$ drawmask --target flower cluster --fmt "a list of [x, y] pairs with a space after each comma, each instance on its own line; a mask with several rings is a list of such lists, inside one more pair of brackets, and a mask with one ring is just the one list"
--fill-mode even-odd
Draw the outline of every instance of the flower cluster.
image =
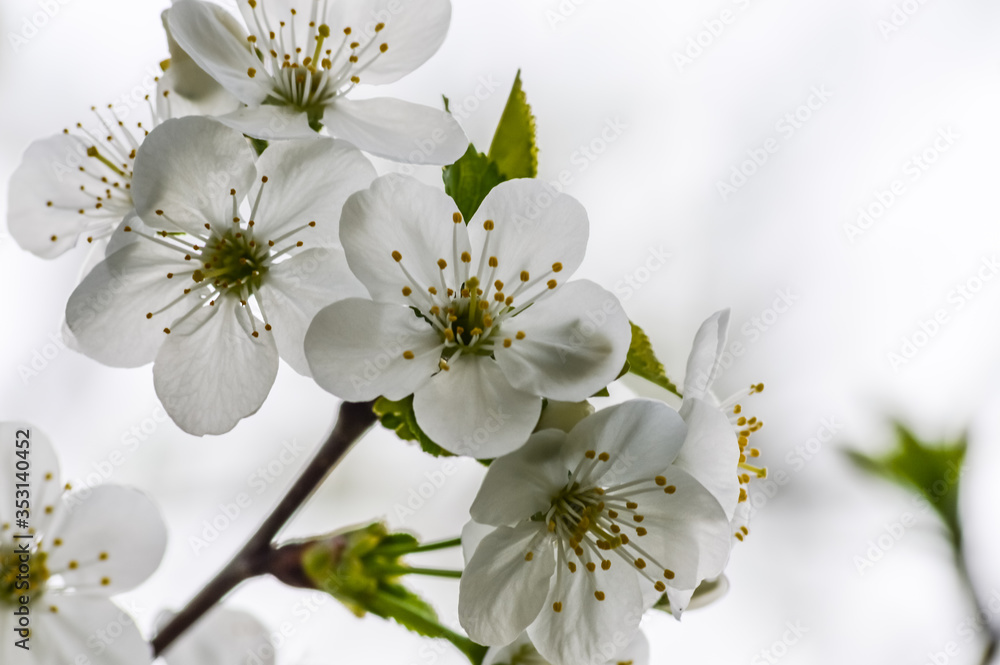
[[[147, 124], [126, 125], [113, 108], [96, 113], [96, 129], [82, 126], [31, 145], [11, 182], [9, 229], [23, 248], [49, 259], [87, 239], [93, 254], [64, 311], [76, 349], [107, 366], [133, 368], [152, 363], [154, 389], [175, 424], [190, 435], [225, 434], [264, 405], [282, 361], [345, 402], [436, 454], [474, 457], [489, 465], [459, 540], [467, 560], [463, 572], [410, 567], [399, 558], [438, 548], [381, 526], [277, 547], [268, 533], [245, 570], [329, 593], [356, 612], [390, 618], [424, 635], [449, 639], [477, 664], [546, 663], [565, 665], [648, 662], [648, 644], [638, 628], [645, 612], [664, 605], [679, 619], [704, 583], [722, 589], [731, 548], [749, 534], [748, 484], [765, 473], [749, 440], [762, 425], [742, 404], [764, 384], [724, 400], [712, 392], [726, 343], [729, 310], [712, 315], [697, 333], [679, 393], [614, 294], [588, 279], [572, 279], [584, 262], [591, 224], [582, 203], [538, 179], [533, 119], [517, 80], [502, 121], [521, 125], [498, 132], [488, 156], [475, 151], [451, 113], [394, 99], [350, 97], [358, 85], [391, 83], [427, 61], [443, 42], [451, 16], [450, 0], [238, 0], [239, 16], [203, 0], [178, 0], [162, 15], [170, 53]], [[48, 632], [38, 662], [75, 662], [80, 637], [117, 610], [104, 596], [133, 587], [156, 569], [166, 538], [156, 510], [137, 492], [105, 485], [82, 496], [60, 486], [53, 452], [37, 438], [33, 493], [46, 506], [32, 539], [37, 630]], [[212, 614], [168, 655], [169, 662], [236, 662], [238, 650], [266, 648], [255, 619], [226, 610]], [[398, 582], [403, 574], [461, 576], [458, 616], [468, 638], [440, 625], [432, 609]], [[629, 371], [683, 396], [678, 409], [662, 400], [633, 399], [597, 410], [588, 402]], [[0, 480], [0, 603], [14, 603], [15, 563], [6, 472]], [[379, 173], [367, 155], [445, 167], [445, 191], [410, 176]], [[135, 665], [157, 657], [133, 624], [105, 662]], [[364, 565], [351, 543], [372, 541]], [[209, 634], [230, 632], [234, 640], [207, 646]], [[10, 613], [4, 613], [0, 626], [9, 635]], [[323, 478], [335, 459], [312, 475]], [[3, 663], [14, 657], [5, 642]]]

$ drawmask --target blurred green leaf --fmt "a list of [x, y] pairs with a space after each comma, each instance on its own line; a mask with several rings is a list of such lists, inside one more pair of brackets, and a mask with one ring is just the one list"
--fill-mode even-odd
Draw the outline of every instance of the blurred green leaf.
[[454, 199], [466, 223], [470, 220], [493, 187], [501, 183], [505, 180], [498, 169], [497, 164], [483, 154], [476, 151], [471, 143], [466, 153], [452, 165], [444, 167], [443, 176], [446, 193]]
[[643, 378], [667, 390], [677, 396], [681, 396], [676, 386], [667, 376], [663, 365], [657, 358], [648, 337], [640, 327], [630, 321], [632, 332], [631, 344], [627, 356], [627, 371]]
[[962, 465], [967, 446], [965, 436], [954, 442], [939, 442], [931, 444], [921, 441], [904, 425], [896, 423], [896, 448], [883, 456], [875, 457], [856, 451], [847, 451], [848, 458], [861, 469], [921, 495], [939, 515], [949, 530], [956, 544], [961, 542], [961, 526], [958, 511], [959, 484]]
[[302, 569], [315, 588], [329, 593], [359, 617], [368, 613], [394, 621], [404, 627], [423, 636], [448, 640], [466, 655], [474, 665], [480, 665], [487, 649], [442, 625], [433, 607], [415, 593], [398, 582], [398, 571], [406, 569], [400, 562], [400, 552], [418, 547], [418, 540], [409, 534], [389, 533], [385, 524], [377, 522], [367, 526], [305, 544], [301, 560]]
[[492, 141], [488, 154], [489, 159], [496, 163], [504, 179], [533, 178], [537, 176], [537, 147], [535, 141], [535, 121], [525, 95], [518, 70], [514, 83]]

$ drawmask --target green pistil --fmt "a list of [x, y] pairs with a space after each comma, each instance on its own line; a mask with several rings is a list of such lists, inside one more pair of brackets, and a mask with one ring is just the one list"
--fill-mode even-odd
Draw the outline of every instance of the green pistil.
[[268, 248], [255, 241], [250, 233], [231, 229], [222, 234], [215, 234], [210, 238], [202, 254], [205, 268], [194, 271], [191, 278], [198, 283], [210, 279], [216, 288], [240, 296], [245, 292], [251, 294], [258, 290], [268, 270], [266, 261], [270, 253]]
[[51, 576], [46, 566], [47, 553], [40, 551], [31, 552], [28, 563], [29, 571], [26, 578], [19, 570], [21, 562], [19, 555], [10, 544], [0, 549], [0, 604], [15, 606], [20, 605], [19, 600], [21, 596], [37, 597], [45, 582]]
[[100, 153], [96, 147], [92, 146], [87, 149], [87, 156], [90, 157], [95, 158], [104, 164], [110, 169], [119, 175], [126, 178], [126, 174], [117, 166]]

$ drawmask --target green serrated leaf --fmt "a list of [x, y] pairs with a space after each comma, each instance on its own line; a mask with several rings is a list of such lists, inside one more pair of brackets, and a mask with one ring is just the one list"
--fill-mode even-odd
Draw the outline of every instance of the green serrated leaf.
[[537, 148], [535, 140], [536, 127], [535, 120], [523, 89], [519, 69], [487, 155], [497, 164], [499, 171], [506, 179], [523, 178], [533, 178], [537, 176]]
[[496, 163], [485, 155], [476, 151], [475, 146], [470, 143], [468, 150], [457, 162], [444, 168], [443, 177], [446, 193], [454, 199], [466, 222], [470, 220], [493, 187], [505, 181]]
[[847, 451], [848, 458], [860, 468], [866, 471], [921, 495], [938, 514], [948, 529], [956, 544], [960, 542], [961, 526], [958, 511], [959, 484], [962, 464], [967, 447], [965, 436], [954, 442], [925, 443], [921, 441], [904, 425], [896, 423], [897, 444], [894, 450], [880, 457], [873, 457], [857, 451]]
[[424, 451], [436, 457], [454, 455], [430, 439], [418, 426], [412, 406], [413, 399], [411, 395], [402, 400], [394, 401], [381, 397], [377, 399], [373, 407], [374, 412], [383, 426], [395, 432], [400, 439], [407, 441], [416, 441]]
[[632, 338], [626, 361], [627, 371], [643, 378], [667, 390], [677, 396], [682, 397], [676, 386], [667, 376], [663, 365], [657, 358], [648, 337], [640, 327], [631, 322]]

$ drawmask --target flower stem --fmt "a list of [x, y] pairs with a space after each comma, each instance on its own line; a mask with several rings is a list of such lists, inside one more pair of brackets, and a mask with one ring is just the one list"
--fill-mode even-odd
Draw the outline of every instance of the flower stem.
[[399, 555], [420, 553], [461, 546], [461, 538], [454, 538], [447, 540], [434, 542], [421, 545], [414, 547], [403, 546], [382, 548], [380, 552], [387, 555]]
[[435, 569], [404, 566], [389, 568], [384, 572], [394, 575], [416, 574], [435, 577], [454, 578], [456, 579], [462, 577], [462, 572], [458, 570]]
[[274, 539], [283, 526], [291, 519], [348, 451], [376, 421], [371, 402], [355, 403], [344, 402], [341, 406], [336, 424], [332, 432], [281, 500], [243, 547], [230, 561], [157, 635], [152, 642], [155, 656], [161, 655], [170, 645], [226, 595], [245, 580], [266, 573]]

